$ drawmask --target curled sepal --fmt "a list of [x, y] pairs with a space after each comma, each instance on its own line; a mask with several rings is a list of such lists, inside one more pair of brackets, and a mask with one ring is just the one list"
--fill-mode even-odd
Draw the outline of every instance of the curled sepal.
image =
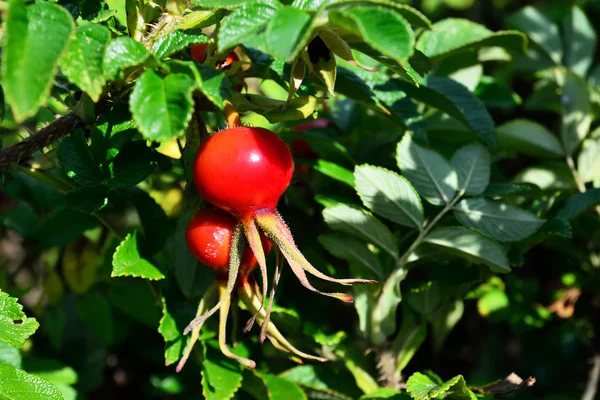
[[285, 110], [293, 98], [302, 83], [305, 75], [306, 67], [306, 63], [302, 57], [297, 57], [294, 61], [291, 68], [289, 89], [288, 93], [288, 97], [286, 102], [283, 108]]
[[302, 56], [306, 62], [310, 72], [312, 72], [325, 86], [329, 94], [333, 97], [335, 96], [334, 90], [337, 70], [335, 56], [324, 43], [318, 35], [311, 42], [305, 52], [301, 53]]
[[[195, 344], [197, 341], [203, 324], [199, 324], [193, 328], [191, 336], [183, 355], [176, 368], [176, 372], [180, 372], [186, 363], [190, 356]], [[208, 305], [214, 301], [217, 293], [217, 286], [216, 282], [209, 287], [200, 301], [198, 307], [196, 317], [200, 317], [207, 311]]]
[[318, 35], [328, 48], [336, 55], [342, 59], [357, 67], [359, 67], [368, 71], [373, 72], [379, 69], [375, 67], [369, 67], [362, 64], [357, 61], [354, 56], [350, 47], [347, 42], [343, 39], [334, 31], [330, 29], [326, 28], [321, 30]]
[[262, 326], [266, 326], [267, 335], [266, 336], [276, 348], [284, 352], [289, 352], [301, 358], [322, 362], [328, 361], [329, 359], [308, 354], [301, 351], [291, 344], [281, 333], [277, 328], [272, 321], [266, 321], [266, 311], [262, 307], [263, 301], [256, 285], [249, 282], [247, 282], [238, 288], [238, 294], [240, 299], [251, 313], [258, 313], [257, 320], [258, 324]]
[[226, 343], [226, 330], [227, 320], [231, 304], [231, 293], [226, 286], [220, 284], [219, 289], [222, 305], [220, 309], [220, 315], [218, 339], [220, 350], [225, 356], [233, 359], [245, 366], [253, 369], [256, 367], [256, 363], [252, 360], [241, 357], [231, 352]]
[[[242, 222], [243, 229], [250, 247], [259, 265], [262, 277], [262, 288], [263, 298], [266, 298], [268, 287], [268, 279], [266, 263], [266, 259], [259, 232], [253, 219], [249, 219]], [[244, 331], [249, 331], [252, 327], [256, 318], [256, 314], [255, 313], [245, 326]]]
[[296, 246], [291, 233], [285, 223], [276, 212], [269, 210], [262, 210], [256, 213], [255, 218], [256, 222], [266, 235], [280, 250], [290, 265], [293, 271], [304, 286], [311, 290], [328, 296], [335, 297], [347, 302], [353, 301], [349, 295], [341, 293], [327, 293], [321, 292], [316, 289], [308, 282], [305, 271], [321, 279], [332, 282], [344, 285], [351, 285], [357, 283], [377, 283], [373, 280], [361, 279], [337, 279], [324, 274], [315, 268], [303, 255]]
[[[225, 292], [229, 297], [232, 293], [238, 277], [238, 273], [245, 245], [244, 236], [240, 225], [238, 225], [234, 231], [231, 245], [228, 276]], [[184, 336], [191, 332], [194, 328], [202, 324], [220, 308], [223, 306], [224, 298], [226, 296], [221, 296], [218, 303], [214, 307], [204, 314], [191, 321], [184, 331]]]

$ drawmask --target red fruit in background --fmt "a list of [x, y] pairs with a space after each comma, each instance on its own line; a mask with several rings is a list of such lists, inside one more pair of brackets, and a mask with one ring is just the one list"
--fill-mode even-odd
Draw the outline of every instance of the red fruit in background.
[[199, 44], [193, 45], [190, 47], [190, 52], [192, 59], [199, 63], [203, 63], [205, 61], [206, 57], [206, 52], [208, 45], [209, 44], [204, 43], [203, 44]]
[[322, 129], [326, 128], [330, 125], [330, 121], [327, 119], [323, 118], [319, 118], [305, 123], [300, 124], [296, 126], [291, 129], [293, 132], [300, 132], [313, 129]]
[[299, 157], [303, 158], [316, 159], [318, 158], [318, 154], [314, 152], [311, 145], [304, 139], [294, 139], [291, 143], [291, 147], [293, 154]]
[[[189, 250], [196, 259], [215, 271], [218, 279], [226, 279], [229, 268], [229, 259], [232, 240], [237, 221], [231, 214], [218, 209], [202, 208], [189, 221], [186, 231], [186, 242]], [[257, 261], [250, 248], [245, 248], [240, 265], [239, 277], [246, 280], [248, 276], [257, 265]], [[266, 255], [271, 250], [271, 244], [265, 236], [261, 234], [261, 242]]]
[[[206, 52], [209, 44], [204, 43], [190, 46], [190, 52], [192, 59], [199, 63], [203, 63], [206, 59]], [[237, 56], [234, 52], [230, 52], [225, 59], [217, 64], [217, 68], [222, 69], [226, 69], [230, 67], [233, 63], [239, 60]]]
[[198, 150], [194, 164], [194, 182], [199, 194], [210, 203], [231, 213], [243, 222], [252, 219], [257, 211], [263, 209], [274, 210], [279, 199], [290, 184], [293, 171], [293, 161], [289, 150], [283, 140], [273, 132], [262, 128], [235, 127], [215, 134], [202, 144]]

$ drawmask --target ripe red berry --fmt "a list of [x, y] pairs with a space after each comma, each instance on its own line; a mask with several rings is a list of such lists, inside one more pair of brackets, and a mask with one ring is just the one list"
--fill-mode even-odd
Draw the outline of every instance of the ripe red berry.
[[313, 129], [322, 129], [326, 128], [330, 125], [330, 121], [327, 119], [323, 118], [319, 118], [314, 120], [297, 125], [291, 129], [294, 132], [300, 132]]
[[243, 222], [253, 218], [257, 211], [263, 209], [274, 210], [279, 199], [290, 184], [293, 171], [293, 161], [289, 150], [283, 140], [273, 132], [262, 128], [235, 127], [215, 134], [200, 146], [194, 164], [194, 182], [199, 194], [210, 203], [231, 213]]
[[[186, 242], [189, 250], [196, 259], [215, 271], [219, 279], [226, 279], [229, 268], [229, 258], [232, 240], [237, 220], [230, 214], [218, 209], [208, 208], [201, 209], [193, 216], [188, 224], [186, 232]], [[247, 279], [248, 276], [257, 265], [257, 261], [250, 248], [245, 248], [240, 265], [239, 279]], [[265, 253], [269, 252], [271, 248], [271, 244], [265, 236], [261, 234], [261, 242]]]

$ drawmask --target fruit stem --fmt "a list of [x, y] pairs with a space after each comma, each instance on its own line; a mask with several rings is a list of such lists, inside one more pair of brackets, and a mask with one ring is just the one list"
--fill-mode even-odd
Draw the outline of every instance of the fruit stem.
[[224, 104], [224, 108], [223, 112], [227, 122], [228, 129], [241, 126], [241, 122], [240, 117], [238, 113], [232, 104], [232, 103], [225, 99]]
[[261, 329], [259, 339], [262, 344], [266, 338], [268, 330], [270, 320], [270, 316], [274, 300], [274, 297], [281, 275], [284, 257], [283, 259], [281, 252], [278, 247], [275, 247], [276, 261], [276, 265], [275, 272], [273, 278], [273, 282], [270, 293], [268, 305], [265, 313], [265, 317]]

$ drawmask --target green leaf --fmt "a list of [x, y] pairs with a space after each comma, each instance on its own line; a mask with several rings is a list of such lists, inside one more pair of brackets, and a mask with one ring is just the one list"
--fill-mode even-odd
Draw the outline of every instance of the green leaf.
[[534, 121], [522, 119], [517, 119], [505, 123], [497, 127], [496, 132], [498, 141], [501, 147], [510, 150], [519, 152], [524, 154], [541, 157], [563, 157], [564, 151], [558, 139], [542, 125]]
[[192, 115], [192, 109], [193, 105], [192, 94], [194, 87], [194, 82], [189, 76], [179, 73], [171, 74], [163, 79], [154, 71], [148, 70], [138, 79], [131, 94], [130, 107], [133, 118], [139, 130], [148, 140], [161, 141], [167, 141], [175, 137], [183, 135]]
[[566, 70], [564, 73], [564, 81], [562, 85], [562, 96], [561, 100], [562, 106], [562, 119], [561, 134], [563, 146], [567, 154], [572, 154], [579, 146], [589, 132], [590, 126], [592, 119], [590, 98], [586, 82], [581, 78], [570, 71]]
[[402, 172], [408, 179], [422, 196], [432, 204], [437, 205], [448, 204], [455, 196], [458, 185], [457, 175], [448, 162], [439, 154], [431, 150], [426, 149], [415, 142], [410, 134], [405, 134], [402, 140], [398, 143], [396, 159], [398, 165]]
[[203, 43], [209, 43], [209, 38], [205, 35], [204, 35], [200, 29], [192, 29], [188, 30], [177, 30], [159, 38], [154, 42], [151, 49], [157, 59], [163, 59], [175, 53], [186, 49], [192, 45]]
[[4, 342], [0, 342], [0, 365], [5, 364], [9, 365], [15, 368], [21, 368], [21, 363], [22, 361], [21, 354], [18, 348], [14, 346]]
[[101, 182], [104, 178], [103, 174], [93, 157], [81, 130], [77, 130], [64, 139], [60, 143], [57, 156], [59, 162], [68, 176], [80, 185], [92, 185]]
[[343, 204], [325, 208], [323, 212], [324, 219], [332, 229], [350, 234], [364, 239], [376, 245], [387, 252], [394, 257], [398, 257], [398, 250], [393, 236], [386, 226], [373, 216], [360, 209]]
[[76, 304], [77, 313], [93, 334], [99, 338], [102, 342], [108, 346], [112, 345], [114, 340], [113, 319], [110, 305], [106, 297], [98, 293], [91, 293], [83, 297], [78, 297]]
[[376, 255], [369, 249], [366, 243], [353, 237], [341, 234], [322, 234], [317, 238], [326, 250], [336, 257], [350, 262], [364, 270], [368, 271], [379, 279], [383, 279], [384, 270]]
[[456, 218], [465, 226], [476, 229], [487, 235], [492, 237], [497, 240], [505, 242], [519, 241], [533, 234], [544, 224], [545, 220], [539, 219], [533, 214], [527, 211], [522, 210], [510, 204], [481, 198], [472, 198], [460, 201], [454, 208]]
[[221, 25], [218, 32], [218, 39], [217, 43], [219, 52], [222, 52], [236, 45], [245, 41], [259, 33], [264, 29], [268, 21], [272, 19], [281, 5], [276, 0], [257, 0], [244, 3], [221, 20]]
[[113, 256], [113, 267], [111, 277], [125, 276], [140, 277], [145, 279], [154, 280], [164, 279], [165, 275], [155, 266], [141, 256], [138, 250], [137, 233], [135, 230], [132, 234], [128, 234], [121, 244], [117, 248]]
[[72, 34], [75, 28], [73, 19], [66, 9], [58, 5], [46, 2], [36, 3], [26, 7], [24, 0], [9, 0], [8, 5], [8, 11], [5, 15], [5, 28], [3, 41], [2, 68], [2, 84], [6, 101], [11, 107], [15, 122], [20, 122], [35, 114], [40, 106], [44, 103], [49, 93], [58, 64], [60, 58], [67, 47]]
[[428, 400], [440, 397], [444, 397], [449, 394], [455, 394], [463, 398], [467, 398], [471, 400], [478, 400], [475, 395], [467, 386], [463, 376], [459, 375], [441, 384], [437, 384], [428, 376], [418, 372], [417, 372], [410, 376], [407, 382], [407, 391], [414, 400]]
[[535, 193], [539, 193], [540, 189], [537, 185], [530, 183], [491, 183], [487, 188], [482, 194], [482, 196], [487, 197], [501, 197], [509, 195], [522, 195]]
[[385, 282], [372, 312], [371, 323], [371, 341], [377, 345], [381, 345], [386, 342], [388, 336], [392, 335], [396, 330], [396, 313], [398, 306], [402, 299], [402, 294], [400, 288], [401, 282], [406, 278], [408, 271], [402, 266], [398, 266], [392, 273]]
[[290, 6], [285, 6], [278, 9], [272, 18], [269, 20], [264, 37], [266, 48], [275, 58], [291, 62], [307, 44], [309, 37], [310, 39], [312, 18], [305, 12], [297, 8]]
[[563, 40], [565, 52], [564, 61], [564, 65], [572, 70], [573, 72], [581, 77], [585, 77], [589, 68], [593, 61], [597, 43], [597, 37], [594, 28], [582, 9], [575, 5], [566, 16], [563, 21], [563, 29], [564, 35]]
[[430, 243], [441, 247], [449, 252], [454, 253], [474, 263], [482, 263], [488, 266], [492, 271], [505, 273], [510, 271], [507, 257], [502, 247], [494, 241], [474, 231], [463, 228], [451, 228], [438, 228], [427, 235], [424, 239], [424, 243]]
[[[228, 400], [233, 398], [235, 394], [241, 386], [242, 382], [242, 372], [240, 364], [233, 360], [227, 359], [222, 355], [213, 350], [211, 346], [207, 346], [206, 356], [202, 366], [202, 393], [206, 400]], [[239, 347], [233, 350], [236, 354]]]
[[390, 8], [374, 5], [369, 7], [357, 6], [349, 7], [343, 10], [333, 9], [329, 12], [329, 22], [334, 25], [354, 35], [359, 34], [365, 43], [385, 56], [399, 62], [406, 62], [413, 52], [414, 42], [414, 32], [402, 15]]
[[361, 396], [360, 400], [386, 399], [389, 400], [409, 400], [412, 398], [408, 394], [398, 391], [400, 390], [389, 388], [381, 388], [371, 393]]
[[115, 189], [121, 189], [133, 186], [147, 178], [156, 168], [156, 160], [154, 151], [146, 145], [146, 141], [140, 140], [126, 143], [119, 151], [112, 165], [112, 176], [107, 183], [108, 187]]
[[423, 209], [419, 196], [415, 190], [406, 179], [393, 172], [383, 168], [365, 165], [355, 167], [356, 189], [364, 205], [376, 214], [402, 225], [420, 230], [422, 228], [424, 220]]
[[396, 360], [395, 364], [397, 373], [401, 373], [412, 359], [417, 351], [424, 342], [427, 336], [427, 327], [426, 320], [417, 321], [412, 311], [407, 307], [403, 307], [402, 318], [400, 329], [392, 345], [392, 350]]
[[355, 181], [353, 173], [349, 170], [339, 165], [332, 162], [321, 159], [319, 159], [311, 166], [316, 170], [324, 175], [341, 182], [344, 183], [353, 188], [355, 187]]
[[463, 147], [456, 151], [451, 160], [450, 164], [456, 172], [458, 181], [458, 188], [459, 192], [463, 191], [468, 195], [478, 195], [484, 192], [488, 186], [490, 178], [490, 156], [487, 148], [479, 144], [472, 144]]
[[568, 168], [563, 162], [557, 162], [555, 163], [549, 163], [545, 165], [533, 166], [522, 171], [514, 178], [515, 182], [521, 182], [534, 184], [543, 190], [568, 189], [573, 189], [577, 187]]
[[521, 32], [513, 31], [508, 31], [492, 32], [482, 25], [473, 22], [465, 19], [448, 18], [434, 24], [431, 30], [423, 32], [417, 43], [416, 48], [421, 51], [427, 56], [431, 58], [441, 58], [459, 52], [473, 50], [477, 50], [488, 47], [500, 47], [520, 53], [524, 53], [528, 39]]
[[222, 110], [224, 107], [224, 101], [232, 98], [232, 89], [231, 84], [226, 74], [221, 71], [207, 65], [202, 65], [191, 62], [186, 62], [174, 60], [169, 63], [172, 73], [184, 73], [194, 80], [199, 90], [215, 105]]
[[76, 188], [68, 192], [65, 197], [66, 204], [70, 208], [85, 214], [91, 214], [103, 208], [108, 204], [107, 189], [102, 185], [90, 185]]
[[110, 41], [111, 37], [110, 31], [102, 25], [89, 24], [77, 28], [76, 35], [70, 43], [67, 51], [62, 58], [60, 64], [61, 69], [68, 79], [89, 95], [94, 102], [98, 101], [103, 91], [106, 81], [106, 77], [104, 73], [103, 66], [106, 50]]
[[[173, 307], [167, 304], [166, 298], [162, 297], [162, 317], [159, 324], [158, 331], [163, 337], [165, 341], [165, 365], [170, 365], [178, 361], [182, 357], [184, 349], [189, 341], [189, 336], [183, 336], [182, 329], [178, 327], [178, 322], [176, 316], [178, 310], [172, 309]], [[189, 318], [193, 318], [193, 314]]]
[[167, 215], [161, 206], [157, 204], [155, 200], [145, 191], [138, 188], [132, 188], [127, 191], [128, 195], [136, 209], [140, 221], [142, 226], [144, 235], [143, 246], [144, 254], [150, 255], [158, 252], [162, 250], [169, 234], [169, 223]]
[[405, 295], [405, 301], [415, 311], [423, 316], [428, 317], [433, 313], [440, 304], [441, 296], [441, 286], [436, 282], [428, 282], [420, 286], [412, 289], [407, 293]]
[[63, 400], [62, 394], [56, 387], [45, 380], [34, 375], [28, 374], [21, 370], [5, 364], [0, 366], [0, 398], [11, 400]]
[[267, 388], [269, 395], [269, 399], [274, 400], [280, 399], [299, 400], [307, 400], [307, 396], [298, 385], [290, 381], [275, 375], [257, 372], [257, 374], [264, 382]]
[[37, 227], [35, 235], [40, 249], [66, 245], [81, 236], [85, 231], [98, 225], [97, 219], [89, 215], [78, 212], [63, 206], [54, 208]]
[[417, 87], [410, 83], [399, 80], [392, 81], [401, 90], [415, 100], [422, 102], [443, 112], [454, 118], [479, 135], [482, 141], [489, 147], [496, 147], [496, 142], [494, 132], [494, 122], [485, 107], [477, 97], [465, 87], [452, 79], [430, 75], [427, 80], [427, 86], [422, 85]]
[[33, 335], [39, 326], [35, 318], [29, 318], [22, 312], [22, 307], [17, 301], [17, 299], [11, 297], [6, 293], [0, 290], [0, 341], [17, 347], [22, 345], [29, 336]]
[[593, 189], [589, 189], [583, 193], [578, 193], [569, 198], [569, 199], [557, 213], [557, 217], [568, 221], [572, 220], [587, 210], [600, 204], [600, 188], [595, 188]]
[[591, 182], [597, 179], [600, 179], [600, 129], [596, 129], [590, 136], [588, 139], [584, 140], [581, 150], [578, 157], [577, 168], [580, 178], [584, 183]]
[[108, 293], [108, 297], [114, 307], [126, 314], [134, 320], [139, 322], [152, 329], [157, 329], [161, 317], [161, 313], [158, 307], [159, 303], [147, 282], [139, 280], [125, 279], [112, 279]]
[[559, 65], [562, 60], [562, 47], [558, 28], [553, 22], [540, 12], [531, 6], [527, 6], [507, 18], [507, 23], [511, 26], [523, 32], [546, 53], [555, 64]]
[[127, 36], [122, 36], [113, 39], [108, 46], [104, 59], [103, 68], [107, 79], [114, 79], [119, 72], [127, 68], [135, 67], [145, 63], [146, 61], [152, 57], [151, 53], [147, 50], [143, 44]]
[[464, 310], [464, 302], [458, 299], [457, 301], [445, 303], [430, 319], [431, 327], [431, 331], [433, 342], [433, 347], [437, 353], [441, 350], [446, 338], [463, 316]]

